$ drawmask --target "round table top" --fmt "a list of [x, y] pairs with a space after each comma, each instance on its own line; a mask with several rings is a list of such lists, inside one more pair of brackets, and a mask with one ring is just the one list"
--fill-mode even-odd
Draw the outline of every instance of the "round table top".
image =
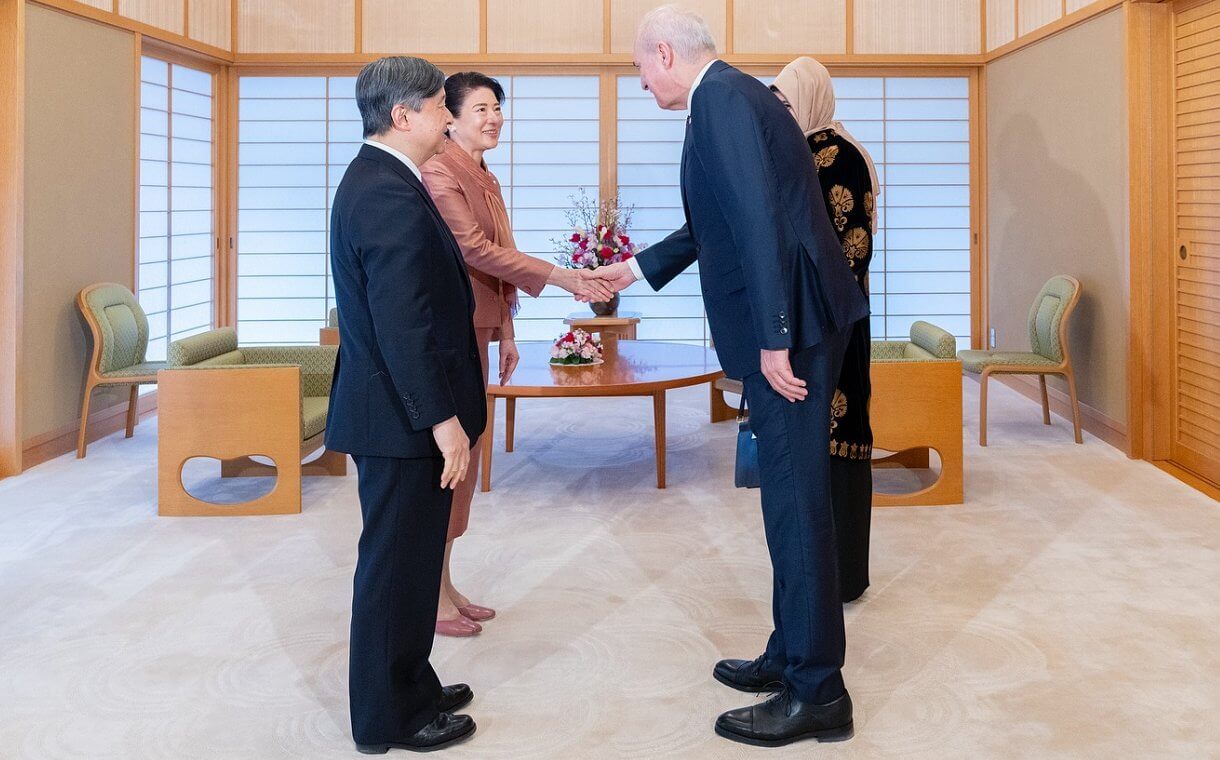
[[551, 343], [519, 343], [521, 360], [509, 384], [503, 387], [498, 384], [498, 351], [495, 344], [491, 345], [488, 394], [495, 396], [583, 396], [642, 395], [657, 391], [708, 383], [724, 375], [715, 352], [700, 346], [674, 343], [619, 340], [617, 350], [607, 347], [602, 365], [557, 367], [549, 364]]

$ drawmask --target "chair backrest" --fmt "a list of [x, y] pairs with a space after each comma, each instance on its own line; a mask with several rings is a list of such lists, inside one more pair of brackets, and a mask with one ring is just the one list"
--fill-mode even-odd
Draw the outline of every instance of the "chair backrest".
[[1032, 351], [1057, 363], [1063, 362], [1067, 351], [1067, 333], [1068, 317], [1078, 302], [1080, 293], [1080, 282], [1072, 276], [1058, 275], [1048, 280], [1034, 301], [1029, 314], [1029, 337]]
[[148, 322], [145, 314], [132, 292], [123, 285], [115, 283], [98, 283], [86, 287], [78, 294], [77, 303], [90, 327], [95, 343], [95, 354], [98, 358], [97, 372], [104, 374], [145, 362], [149, 336]]

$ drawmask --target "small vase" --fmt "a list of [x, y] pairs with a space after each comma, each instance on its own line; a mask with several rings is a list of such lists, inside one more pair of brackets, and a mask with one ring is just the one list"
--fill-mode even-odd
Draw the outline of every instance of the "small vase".
[[615, 315], [620, 302], [620, 295], [616, 292], [609, 301], [603, 302], [592, 302], [589, 304], [594, 314], [600, 317]]

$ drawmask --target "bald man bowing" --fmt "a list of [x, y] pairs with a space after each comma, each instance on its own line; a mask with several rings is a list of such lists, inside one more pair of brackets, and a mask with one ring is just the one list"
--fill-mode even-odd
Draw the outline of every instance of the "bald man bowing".
[[681, 166], [681, 188], [686, 225], [630, 261], [596, 270], [620, 289], [641, 278], [657, 291], [696, 261], [712, 336], [725, 374], [743, 380], [753, 430], [758, 440], [763, 520], [773, 568], [773, 631], [763, 654], [752, 661], [722, 660], [713, 671], [719, 681], [745, 692], [778, 691], [770, 700], [722, 714], [715, 724], [719, 735], [747, 744], [778, 746], [809, 738], [832, 742], [852, 736], [852, 707], [841, 674], [845, 648], [829, 478], [830, 405], [851, 327], [869, 314], [822, 204], [818, 177], [802, 133], [782, 104], [756, 79], [715, 58], [715, 43], [701, 17], [673, 6], [661, 6], [643, 17], [633, 52], [642, 85], [665, 110], [689, 109]]

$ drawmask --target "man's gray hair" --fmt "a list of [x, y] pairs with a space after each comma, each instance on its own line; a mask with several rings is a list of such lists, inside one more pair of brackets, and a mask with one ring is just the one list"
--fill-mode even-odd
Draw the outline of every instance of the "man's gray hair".
[[638, 48], [650, 49], [660, 42], [669, 43], [677, 57], [685, 61], [693, 62], [716, 54], [715, 41], [704, 19], [693, 11], [671, 4], [658, 7], [647, 13], [639, 24], [636, 43]]
[[414, 112], [420, 111], [426, 99], [432, 97], [443, 89], [445, 77], [442, 71], [432, 63], [421, 58], [404, 56], [381, 57], [363, 67], [356, 80], [356, 100], [363, 122], [363, 134], [365, 138], [384, 133], [392, 127], [391, 111], [395, 105], [402, 104]]

